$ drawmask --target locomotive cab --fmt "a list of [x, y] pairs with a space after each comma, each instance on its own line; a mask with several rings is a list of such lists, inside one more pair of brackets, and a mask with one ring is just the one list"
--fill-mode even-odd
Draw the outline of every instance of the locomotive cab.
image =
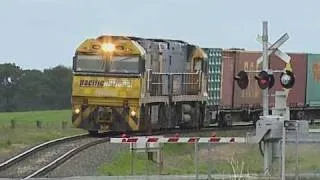
[[72, 121], [75, 127], [85, 129], [94, 134], [107, 131], [134, 131], [138, 130], [139, 118], [140, 113], [139, 106], [139, 102], [142, 80], [145, 69], [145, 53], [143, 48], [136, 42], [126, 37], [108, 36], [101, 36], [95, 39], [86, 39], [77, 49], [73, 61], [73, 68], [72, 105], [73, 110], [72, 117]]

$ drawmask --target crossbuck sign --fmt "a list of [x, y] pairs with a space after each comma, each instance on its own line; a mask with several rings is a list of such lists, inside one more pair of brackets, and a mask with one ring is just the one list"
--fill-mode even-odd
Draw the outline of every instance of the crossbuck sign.
[[[279, 50], [279, 47], [283, 44], [289, 39], [289, 35], [286, 33], [281, 37], [273, 44], [272, 45], [269, 41], [268, 44], [269, 48], [268, 49], [268, 56], [272, 54], [273, 53], [286, 63], [289, 63], [291, 58], [289, 55]], [[260, 35], [257, 36], [257, 41], [262, 44], [263, 43], [262, 36]], [[258, 59], [257, 60], [257, 64], [259, 64], [263, 61], [263, 57], [262, 56]]]

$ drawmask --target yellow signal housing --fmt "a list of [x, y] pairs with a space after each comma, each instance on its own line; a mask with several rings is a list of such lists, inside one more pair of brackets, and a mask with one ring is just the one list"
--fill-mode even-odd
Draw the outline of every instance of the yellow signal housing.
[[286, 63], [286, 65], [284, 69], [285, 70], [291, 71], [292, 73], [292, 66], [290, 62], [288, 63]]

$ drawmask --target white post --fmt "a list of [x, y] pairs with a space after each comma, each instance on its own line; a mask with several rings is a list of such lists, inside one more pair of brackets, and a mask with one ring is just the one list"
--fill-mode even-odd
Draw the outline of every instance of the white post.
[[296, 152], [296, 169], [295, 176], [295, 180], [298, 180], [299, 178], [299, 151], [298, 147], [299, 141], [299, 132], [298, 132], [300, 129], [299, 124], [300, 123], [296, 122], [296, 145], [295, 143], [296, 148], [295, 146]]
[[148, 152], [149, 152], [148, 147], [148, 143], [147, 141], [145, 145], [146, 159], [146, 179], [148, 179], [149, 173], [149, 167]]
[[131, 171], [131, 176], [133, 176], [133, 163], [134, 159], [133, 161], [134, 156], [133, 151], [134, 151], [133, 147], [133, 143], [130, 143], [131, 155], [131, 167], [130, 165], [131, 169], [130, 167]]
[[264, 174], [265, 176], [269, 176], [271, 172], [271, 168], [270, 167], [272, 163], [272, 142], [269, 140], [265, 141], [264, 142]]
[[281, 147], [282, 152], [281, 159], [282, 159], [281, 174], [281, 180], [285, 180], [285, 154], [286, 150], [285, 146], [286, 142], [286, 128], [283, 123], [283, 127], [282, 142], [282, 149]]
[[[268, 72], [269, 67], [268, 62], [268, 23], [267, 21], [263, 21], [263, 32], [262, 36], [263, 46], [263, 64], [262, 69], [267, 72]], [[263, 90], [263, 116], [265, 116], [269, 115], [268, 102], [268, 88], [267, 88]]]
[[194, 154], [195, 160], [195, 168], [196, 180], [198, 180], [199, 176], [198, 163], [198, 158], [199, 154], [198, 149], [198, 143], [197, 140], [194, 144], [195, 148], [194, 146], [195, 150], [195, 156]]
[[[268, 72], [269, 67], [268, 60], [268, 23], [267, 21], [263, 21], [263, 31], [262, 35], [263, 55], [263, 62], [262, 70]], [[268, 141], [265, 141], [264, 150], [265, 148], [264, 157], [264, 174], [266, 175], [270, 174], [270, 164], [272, 164], [272, 142]], [[263, 97], [263, 116], [267, 116], [269, 115], [268, 100], [268, 88], [267, 88], [262, 91]]]

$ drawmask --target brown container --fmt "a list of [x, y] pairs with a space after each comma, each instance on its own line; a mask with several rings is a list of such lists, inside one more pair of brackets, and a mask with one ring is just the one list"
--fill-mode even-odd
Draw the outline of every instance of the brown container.
[[[295, 75], [295, 83], [292, 89], [290, 89], [289, 94], [287, 100], [287, 105], [293, 106], [295, 105], [302, 106], [305, 104], [305, 100], [307, 72], [306, 73], [307, 65], [307, 54], [299, 53], [288, 53], [288, 54], [291, 58], [291, 63], [293, 71]], [[275, 81], [275, 85], [270, 89], [269, 94], [272, 96], [269, 96], [269, 106], [274, 106], [275, 99], [273, 95], [274, 95], [275, 91], [282, 91], [285, 89], [281, 87], [280, 80], [280, 73], [274, 73]], [[269, 62], [269, 67], [274, 70], [283, 70], [285, 67], [285, 62], [284, 62], [276, 56], [271, 54]]]
[[232, 107], [233, 99], [233, 91], [234, 85], [233, 81], [234, 73], [234, 62], [236, 53], [235, 53], [231, 51], [223, 51], [222, 65], [221, 84], [221, 99], [219, 105], [223, 107], [227, 107], [231, 108]]
[[[233, 96], [234, 103], [233, 101], [234, 108], [236, 108], [244, 106], [250, 106], [248, 107], [257, 106], [261, 106], [262, 104], [262, 94], [257, 84], [257, 82], [254, 77], [257, 73], [248, 73], [249, 82], [248, 87], [244, 90], [240, 89], [235, 80], [234, 83], [234, 98]], [[257, 65], [256, 61], [262, 54], [259, 52], [241, 51], [236, 53], [235, 60], [235, 69], [234, 73], [236, 74], [240, 71], [242, 70], [249, 71], [261, 70], [261, 64]]]

